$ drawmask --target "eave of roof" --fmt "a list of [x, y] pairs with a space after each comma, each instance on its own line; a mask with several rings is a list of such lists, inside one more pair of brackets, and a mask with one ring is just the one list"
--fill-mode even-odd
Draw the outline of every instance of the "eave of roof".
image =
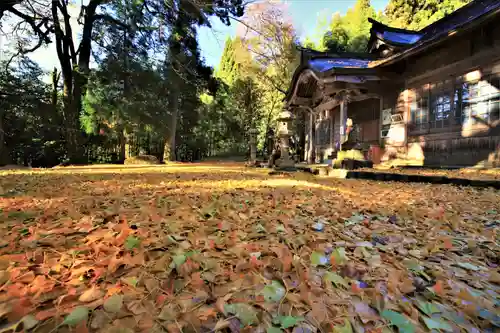
[[347, 67], [339, 68], [333, 68], [323, 71], [317, 71], [312, 67], [308, 64], [303, 64], [297, 68], [292, 77], [292, 82], [288, 91], [283, 101], [290, 101], [292, 98], [296, 90], [296, 86], [298, 83], [300, 77], [305, 73], [312, 76], [317, 81], [324, 82], [330, 80], [335, 81], [336, 76], [351, 76], [355, 79], [359, 80], [364, 77], [370, 78], [374, 76], [379, 74], [379, 70], [374, 68], [356, 68], [352, 67], [346, 68]]
[[[385, 41], [390, 45], [405, 47], [407, 48], [387, 58], [378, 59], [372, 54], [354, 54], [350, 53], [334, 54], [303, 49], [301, 55], [301, 64], [293, 74], [290, 88], [284, 100], [289, 101], [294, 93], [296, 84], [302, 73], [306, 71], [314, 76], [317, 80], [337, 74], [350, 75], [368, 75], [373, 74], [373, 69], [394, 63], [410, 56], [426, 50], [430, 47], [445, 41], [450, 37], [467, 31], [500, 14], [500, 0], [476, 0], [419, 31], [414, 31], [389, 27], [372, 19], [369, 19], [372, 24], [372, 32], [369, 43], [369, 51], [377, 39]], [[393, 40], [381, 38], [379, 33], [385, 31], [402, 34], [406, 36], [420, 36], [419, 40], [414, 44], [399, 43]]]
[[397, 28], [390, 27], [371, 18], [367, 19], [372, 25], [370, 32], [370, 38], [368, 42], [367, 49], [371, 53], [375, 47], [375, 43], [379, 40], [386, 44], [391, 46], [402, 47], [406, 47], [413, 44], [417, 42], [422, 38], [423, 34], [419, 32], [415, 31]]
[[[476, 0], [463, 7], [451, 14], [419, 31], [423, 33], [423, 37], [414, 45], [406, 49], [387, 58], [382, 59], [370, 62], [368, 67], [371, 68], [388, 65], [412, 55], [414, 55], [442, 42], [446, 41], [449, 38], [464, 33], [490, 19], [500, 14], [500, 0]], [[475, 7], [481, 7], [481, 10], [478, 9], [474, 12], [470, 13]], [[463, 20], [465, 16], [468, 20]]]

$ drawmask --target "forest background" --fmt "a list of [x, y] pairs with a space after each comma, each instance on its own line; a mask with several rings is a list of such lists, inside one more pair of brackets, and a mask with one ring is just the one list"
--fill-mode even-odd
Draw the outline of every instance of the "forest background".
[[[293, 72], [299, 63], [300, 47], [329, 52], [364, 52], [369, 37], [370, 17], [390, 26], [418, 30], [463, 6], [471, 0], [390, 0], [383, 11], [376, 12], [368, 0], [356, 0], [344, 15], [335, 13], [326, 24], [319, 21], [314, 35], [300, 40], [284, 3], [275, 1], [209, 0], [88, 0], [76, 17], [71, 15], [73, 3], [67, 0], [5, 0], [0, 5], [0, 29], [14, 47], [1, 51], [0, 76], [0, 165], [13, 164], [48, 167], [64, 163], [121, 163], [137, 155], [151, 155], [162, 161], [191, 161], [209, 157], [244, 156], [248, 151], [249, 134], [252, 129], [257, 129], [259, 152], [268, 152], [266, 136], [275, 128]], [[200, 26], [209, 26], [212, 16], [227, 24], [239, 24], [237, 37], [226, 39], [219, 65], [215, 69], [206, 65], [200, 53], [198, 32]], [[47, 73], [29, 57], [31, 53], [49, 43], [54, 43], [59, 66]], [[74, 24], [80, 25], [82, 33], [74, 35]], [[295, 126], [300, 127], [302, 118], [297, 116]], [[325, 6], [335, 6], [335, 1], [325, 1]]]

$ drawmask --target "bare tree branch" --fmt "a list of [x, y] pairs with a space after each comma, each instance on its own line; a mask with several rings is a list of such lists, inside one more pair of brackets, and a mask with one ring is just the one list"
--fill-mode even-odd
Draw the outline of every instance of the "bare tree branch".
[[113, 24], [118, 26], [126, 30], [130, 30], [131, 27], [128, 25], [116, 19], [109, 15], [103, 14], [97, 14], [93, 16], [93, 20], [96, 21], [101, 20], [106, 21]]

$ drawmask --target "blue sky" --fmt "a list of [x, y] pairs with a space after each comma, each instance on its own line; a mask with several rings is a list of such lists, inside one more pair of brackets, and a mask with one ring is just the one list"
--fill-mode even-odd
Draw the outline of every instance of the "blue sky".
[[[294, 26], [301, 40], [307, 37], [314, 38], [318, 27], [318, 23], [323, 22], [328, 23], [332, 15], [336, 12], [345, 13], [347, 9], [354, 6], [356, 0], [287, 0], [283, 1], [288, 5], [288, 15], [292, 18]], [[199, 31], [199, 42], [202, 54], [205, 59], [207, 64], [211, 66], [217, 66], [222, 53], [225, 41], [228, 36], [235, 37], [237, 22], [232, 22], [231, 26], [226, 26], [217, 19], [212, 19], [212, 28], [202, 27]], [[376, 11], [384, 9], [389, 0], [371, 0], [371, 4]]]

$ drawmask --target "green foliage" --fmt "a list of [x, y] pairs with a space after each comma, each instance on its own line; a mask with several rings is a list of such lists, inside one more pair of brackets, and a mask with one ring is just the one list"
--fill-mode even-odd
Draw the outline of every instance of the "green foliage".
[[343, 19], [338, 12], [333, 17], [331, 22], [330, 29], [323, 37], [322, 42], [323, 47], [330, 52], [344, 52], [348, 50], [349, 39], [349, 35], [343, 23]]
[[[16, 142], [6, 154], [4, 147], [0, 147], [0, 152], [10, 158], [14, 155], [26, 165], [34, 160], [41, 165], [53, 165], [65, 160], [84, 162], [123, 162], [127, 154], [152, 154], [162, 158], [168, 142], [168, 150], [179, 151], [179, 159], [189, 158], [202, 144], [200, 136], [192, 137], [191, 133], [199, 124], [200, 104], [199, 95], [206, 90], [213, 94], [217, 91], [217, 83], [212, 77], [212, 70], [203, 64], [198, 48], [197, 37], [197, 26], [210, 24], [209, 17], [214, 16], [229, 25], [229, 16], [238, 17], [243, 15], [244, 3], [240, 0], [203, 0], [194, 2], [177, 0], [163, 1], [150, 0], [132, 1], [118, 0], [104, 1], [94, 1], [86, 7], [85, 15], [78, 19], [78, 23], [84, 25], [84, 32], [77, 37], [65, 29], [55, 25], [49, 29], [45, 23], [61, 21], [63, 27], [77, 18], [66, 14], [68, 3], [62, 0], [54, 1], [54, 10], [35, 12], [30, 0], [26, 6], [18, 6], [17, 2], [4, 10], [24, 21], [19, 24], [33, 29], [31, 36], [20, 36], [19, 48], [26, 49], [40, 39], [41, 44], [56, 40], [64, 51], [58, 54], [63, 74], [64, 92], [61, 109], [57, 100], [61, 87], [56, 85], [52, 106], [50, 96], [38, 99], [44, 107], [49, 104], [57, 112], [46, 112], [32, 101], [30, 107], [20, 106], [24, 110], [38, 110], [35, 117], [18, 117], [19, 112], [8, 112], [4, 117], [16, 116], [14, 120], [21, 122], [13, 128], [22, 129], [27, 126], [23, 122], [45, 115], [65, 115], [50, 122], [61, 131], [52, 130], [48, 135], [28, 131], [21, 134], [13, 133], [12, 137], [18, 140], [25, 135], [27, 141], [36, 138], [35, 143]], [[91, 53], [99, 64], [96, 70], [89, 70]], [[47, 159], [44, 151], [49, 151], [55, 155]], [[50, 1], [43, 1], [40, 5], [50, 7]], [[44, 84], [39, 83], [40, 90], [49, 90]], [[41, 126], [40, 119], [36, 119], [37, 131]], [[109, 19], [101, 19], [92, 15], [103, 15]], [[58, 139], [46, 140], [51, 134]], [[36, 148], [33, 153], [26, 145]]]
[[45, 75], [38, 65], [27, 58], [23, 58], [7, 68], [5, 63], [0, 63], [0, 165], [10, 164], [29, 165], [36, 167], [41, 166], [53, 166], [59, 164], [64, 158], [64, 142], [61, 138], [64, 128], [62, 122], [62, 117], [59, 103], [53, 105], [51, 99], [51, 87], [40, 79]]
[[371, 6], [369, 0], [357, 0], [354, 6], [348, 10], [344, 16], [339, 13], [335, 13], [332, 17], [327, 29], [323, 29], [323, 24], [318, 25], [318, 29], [326, 30], [326, 32], [317, 31], [316, 34], [321, 34], [322, 36], [317, 44], [308, 36], [303, 43], [304, 47], [314, 49], [320, 51], [325, 51], [334, 53], [343, 52], [362, 52], [366, 51], [367, 42], [368, 42], [371, 25], [368, 21], [368, 18], [380, 19], [382, 14], [377, 14]]
[[262, 151], [269, 151], [267, 144], [267, 133], [275, 129], [277, 124], [276, 120], [283, 106], [283, 98], [291, 80], [292, 75], [299, 61], [299, 55], [296, 48], [297, 40], [294, 29], [285, 18], [284, 10], [278, 4], [259, 4], [248, 8], [248, 16], [244, 18], [247, 29], [243, 36], [226, 40], [224, 50], [217, 70], [215, 74], [224, 84], [219, 91], [215, 100], [208, 109], [208, 118], [211, 124], [210, 136], [211, 140], [211, 154], [218, 155], [225, 152], [240, 154], [248, 150], [249, 133], [251, 129], [256, 129], [258, 133], [258, 148]]
[[386, 20], [392, 26], [400, 28], [404, 28], [414, 30], [419, 30], [453, 12], [471, 1], [472, 0], [390, 0], [385, 10]]

